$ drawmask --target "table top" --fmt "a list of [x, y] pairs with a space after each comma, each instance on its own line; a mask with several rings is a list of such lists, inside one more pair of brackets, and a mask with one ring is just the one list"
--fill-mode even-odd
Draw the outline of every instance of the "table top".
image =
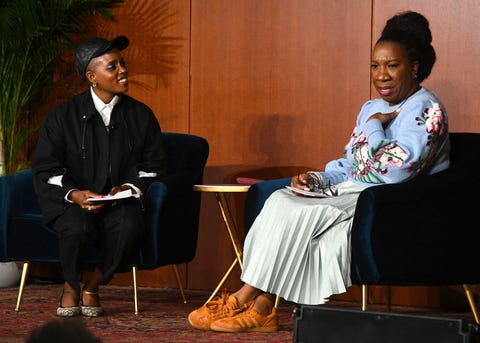
[[203, 184], [201, 185], [194, 185], [193, 189], [197, 191], [206, 192], [247, 192], [250, 187], [250, 185], [237, 184]]

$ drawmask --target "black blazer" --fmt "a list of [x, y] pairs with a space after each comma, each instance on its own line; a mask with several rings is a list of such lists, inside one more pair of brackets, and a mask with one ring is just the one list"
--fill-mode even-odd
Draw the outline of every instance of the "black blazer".
[[[140, 178], [137, 172], [142, 171], [163, 176], [166, 172], [166, 154], [162, 142], [160, 127], [151, 109], [144, 104], [124, 94], [119, 94], [120, 98], [112, 112], [110, 125], [106, 127], [95, 107], [89, 90], [73, 97], [49, 112], [44, 120], [37, 145], [33, 167], [35, 189], [39, 199], [39, 203], [47, 223], [59, 216], [69, 204], [64, 201], [65, 195], [72, 189], [89, 189], [98, 193], [105, 193], [113, 186], [130, 183], [145, 191], [153, 179], [149, 177]], [[62, 186], [49, 184], [48, 180], [55, 175], [62, 175]]]

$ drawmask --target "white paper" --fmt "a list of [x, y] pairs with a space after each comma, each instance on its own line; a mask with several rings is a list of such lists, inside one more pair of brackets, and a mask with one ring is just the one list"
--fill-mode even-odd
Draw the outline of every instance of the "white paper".
[[89, 203], [90, 202], [101, 202], [118, 200], [127, 198], [132, 196], [132, 193], [131, 189], [126, 190], [118, 192], [114, 195], [110, 196], [111, 195], [106, 195], [97, 198], [95, 197], [88, 198]]
[[308, 190], [304, 190], [289, 186], [286, 186], [286, 188], [297, 194], [309, 197], [323, 198], [330, 197], [330, 196], [324, 193], [316, 192]]

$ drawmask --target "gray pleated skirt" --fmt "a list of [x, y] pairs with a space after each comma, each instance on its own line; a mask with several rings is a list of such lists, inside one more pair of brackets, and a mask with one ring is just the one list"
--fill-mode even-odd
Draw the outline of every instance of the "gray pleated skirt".
[[365, 186], [348, 181], [337, 185], [338, 196], [326, 198], [311, 198], [296, 195], [286, 189], [276, 191], [267, 200], [262, 210], [249, 231], [244, 244], [243, 270], [241, 278], [245, 283], [260, 289], [280, 296], [286, 300], [301, 304], [324, 304], [332, 294], [344, 293], [351, 284], [350, 275], [350, 263], [351, 259], [350, 236], [351, 226], [358, 196]]

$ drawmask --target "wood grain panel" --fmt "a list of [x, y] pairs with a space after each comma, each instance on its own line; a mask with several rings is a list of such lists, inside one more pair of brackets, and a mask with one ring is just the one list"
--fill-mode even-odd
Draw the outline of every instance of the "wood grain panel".
[[191, 131], [203, 133], [213, 145], [208, 165], [253, 165], [264, 166], [299, 165], [319, 165], [338, 156], [352, 129], [358, 109], [368, 97], [369, 64], [370, 6], [353, 1], [339, 2], [323, 1], [249, 1], [234, 2], [228, 1], [195, 1], [192, 5]]
[[190, 47], [190, 0], [158, 0], [154, 1], [146, 0], [128, 0], [114, 11], [115, 21], [103, 21], [97, 25], [97, 34], [106, 37], [112, 37], [122, 34], [126, 35], [130, 41], [130, 45], [123, 53], [129, 69], [129, 95], [143, 102], [153, 109], [164, 131], [189, 132], [189, 69]]
[[480, 32], [477, 28], [480, 14], [480, 2], [476, 0], [464, 0], [460, 1], [444, 0], [426, 1], [404, 0], [383, 0], [374, 2], [373, 31], [378, 36], [386, 20], [400, 11], [411, 10], [417, 11], [426, 16], [430, 23], [433, 39], [432, 44], [437, 52], [437, 61], [430, 76], [424, 84], [438, 95], [446, 107], [449, 118], [450, 131], [461, 132], [480, 132], [480, 116], [478, 112], [480, 105], [480, 97], [476, 95], [479, 89], [480, 70], [476, 65], [476, 61], [480, 55]]
[[[286, 0], [204, 1], [192, 1], [191, 66], [191, 132], [207, 137], [211, 150], [204, 182], [217, 183], [231, 182], [239, 175], [256, 176], [259, 172], [265, 177], [289, 176], [308, 167], [322, 169], [326, 161], [340, 156], [351, 132], [359, 108], [369, 96], [369, 75], [371, 8], [369, 2], [348, 1]], [[204, 195], [198, 253], [191, 267], [189, 287], [214, 287], [233, 258], [232, 250], [225, 240], [225, 230], [215, 216], [219, 215], [212, 198]], [[232, 202], [238, 213], [237, 220], [241, 222], [243, 211], [241, 197], [235, 197]], [[280, 167], [287, 175], [279, 175], [275, 167]]]

